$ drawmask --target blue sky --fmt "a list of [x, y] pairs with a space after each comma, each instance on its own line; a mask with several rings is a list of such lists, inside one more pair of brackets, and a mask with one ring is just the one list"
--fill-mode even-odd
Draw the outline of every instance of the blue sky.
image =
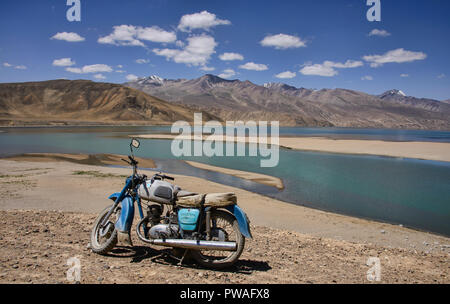
[[135, 77], [143, 77], [155, 74], [165, 78], [194, 78], [209, 73], [234, 79], [249, 80], [255, 83], [282, 82], [298, 87], [315, 88], [346, 88], [377, 94], [393, 88], [400, 89], [408, 95], [442, 100], [450, 98], [450, 17], [450, 1], [440, 0], [381, 0], [381, 22], [369, 22], [366, 17], [367, 9], [366, 0], [242, 1], [185, 1], [161, 0], [147, 1], [81, 0], [81, 22], [69, 22], [66, 17], [67, 9], [66, 0], [15, 1], [5, 0], [0, 3], [0, 82], [36, 81], [61, 78], [123, 83]]

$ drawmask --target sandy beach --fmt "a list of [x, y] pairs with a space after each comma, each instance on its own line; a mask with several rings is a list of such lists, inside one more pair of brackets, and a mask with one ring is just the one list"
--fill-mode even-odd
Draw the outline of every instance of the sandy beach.
[[[129, 175], [131, 169], [95, 166], [62, 161], [34, 158], [33, 161], [25, 160], [16, 161], [1, 159], [0, 166], [2, 225], [0, 236], [4, 245], [0, 252], [0, 282], [10, 282], [14, 277], [19, 282], [64, 282], [65, 273], [59, 271], [59, 278], [50, 268], [42, 266], [50, 263], [57, 264], [56, 269], [64, 268], [66, 259], [72, 255], [80, 255], [89, 267], [84, 282], [154, 282], [185, 283], [190, 282], [192, 272], [202, 274], [197, 282], [274, 283], [299, 283], [304, 282], [323, 283], [368, 282], [365, 278], [367, 257], [380, 256], [385, 268], [382, 282], [449, 282], [450, 259], [450, 238], [393, 225], [345, 216], [289, 204], [243, 190], [192, 177], [175, 175], [175, 183], [185, 189], [197, 192], [235, 192], [238, 197], [238, 203], [249, 215], [255, 238], [247, 242], [247, 248], [237, 269], [224, 273], [198, 269], [193, 266], [179, 267], [167, 261], [155, 265], [153, 259], [143, 262], [150, 267], [141, 268], [137, 277], [129, 263], [135, 256], [123, 259], [95, 255], [86, 249], [90, 229], [96, 213], [111, 203], [106, 197], [122, 188], [125, 176]], [[14, 229], [26, 232], [24, 238], [14, 239]], [[136, 239], [134, 250], [146, 250]], [[156, 247], [151, 252], [151, 256], [158, 256], [162, 251]], [[100, 267], [99, 263], [109, 265], [108, 271]], [[168, 273], [163, 279], [159, 273]], [[114, 266], [122, 271], [114, 271]], [[27, 221], [19, 220], [26, 217]]]
[[[400, 142], [373, 140], [357, 140], [335, 139], [312, 137], [279, 137], [279, 145], [286, 148], [307, 151], [368, 155], [375, 155], [391, 157], [420, 159], [450, 162], [450, 143], [424, 142]], [[258, 143], [258, 138], [233, 137], [205, 136], [203, 140], [223, 140], [229, 142], [239, 142]], [[165, 139], [172, 140], [178, 135], [167, 134], [150, 134], [146, 135], [130, 135], [130, 137], [134, 137], [146, 139]], [[192, 139], [188, 136], [183, 136], [178, 139]]]

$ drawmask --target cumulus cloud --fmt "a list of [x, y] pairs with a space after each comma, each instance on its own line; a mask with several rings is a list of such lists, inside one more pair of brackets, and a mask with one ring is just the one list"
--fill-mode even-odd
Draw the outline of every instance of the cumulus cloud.
[[268, 69], [268, 66], [264, 64], [258, 64], [253, 62], [249, 62], [243, 65], [240, 65], [239, 68], [249, 70], [259, 71], [263, 71]]
[[391, 35], [392, 34], [386, 31], [387, 30], [373, 29], [369, 34], [369, 36], [375, 36], [386, 37]]
[[261, 45], [267, 47], [274, 47], [277, 49], [284, 49], [293, 48], [306, 47], [306, 42], [302, 40], [299, 37], [290, 35], [282, 34], [278, 34], [276, 35], [271, 35], [267, 36], [261, 41], [260, 42]]
[[290, 79], [296, 77], [296, 73], [294, 72], [289, 71], [285, 71], [285, 72], [280, 73], [274, 76], [277, 78], [282, 79]]
[[55, 59], [52, 64], [53, 66], [66, 67], [75, 65], [75, 61], [71, 61], [73, 60], [70, 58], [63, 58], [59, 59]]
[[147, 59], [137, 59], [135, 62], [139, 64], [144, 64], [149, 63], [149, 60]]
[[245, 58], [240, 54], [238, 53], [227, 52], [222, 54], [219, 57], [220, 60], [225, 61], [242, 60]]
[[200, 70], [205, 71], [213, 71], [216, 69], [214, 67], [202, 66], [200, 69]]
[[145, 27], [130, 25], [121, 25], [113, 27], [113, 32], [106, 36], [98, 38], [98, 43], [105, 44], [110, 44], [120, 46], [140, 46], [145, 47], [145, 44], [141, 40], [160, 43], [171, 43], [176, 41], [176, 34], [173, 32], [166, 31], [156, 26], [149, 27]]
[[61, 40], [69, 42], [80, 42], [85, 41], [85, 38], [80, 36], [79, 34], [72, 32], [58, 32], [58, 33], [51, 37], [51, 39]]
[[130, 74], [126, 76], [126, 79], [131, 82], [131, 81], [135, 81], [139, 79], [139, 77], [133, 74]]
[[360, 79], [362, 80], [366, 80], [370, 81], [373, 80], [373, 77], [369, 75], [365, 75], [367, 76], [364, 76]]
[[94, 78], [101, 80], [106, 79], [106, 77], [102, 74], [96, 74], [95, 73]]
[[112, 72], [113, 70], [110, 66], [103, 64], [96, 64], [92, 65], [88, 65], [84, 66], [81, 68], [76, 68], [70, 67], [66, 68], [66, 71], [73, 73], [79, 74], [94, 73], [108, 72]]
[[219, 25], [231, 25], [231, 21], [218, 19], [216, 15], [212, 13], [205, 11], [199, 12], [201, 13], [188, 14], [181, 17], [180, 22], [177, 28], [182, 31], [190, 31], [195, 29], [199, 29], [208, 30], [212, 27]]
[[236, 75], [236, 72], [232, 69], [225, 69], [222, 73], [218, 75], [219, 77], [224, 78], [230, 78]]
[[215, 53], [215, 48], [217, 44], [213, 37], [204, 34], [202, 35], [192, 36], [187, 39], [187, 45], [182, 49], [153, 49], [153, 52], [157, 55], [161, 56], [166, 57], [167, 60], [171, 60], [177, 63], [183, 63], [187, 65], [200, 66], [205, 66], [209, 60], [212, 54]]
[[371, 55], [363, 56], [363, 59], [368, 62], [369, 62], [371, 67], [379, 67], [387, 63], [401, 63], [410, 62], [418, 60], [422, 60], [426, 59], [427, 55], [422, 52], [417, 52], [404, 50], [403, 48], [393, 50], [389, 51], [382, 55]]
[[311, 75], [327, 77], [332, 77], [338, 75], [338, 71], [336, 69], [356, 68], [364, 65], [364, 63], [360, 61], [348, 60], [344, 63], [329, 61], [325, 61], [321, 64], [308, 64], [303, 67], [299, 72], [305, 75]]
[[409, 77], [409, 74], [402, 74], [399, 76], [404, 78]]
[[8, 63], [9, 62], [4, 62], [3, 65], [5, 67], [13, 67], [15, 69], [21, 70], [25, 70], [28, 68], [24, 65], [20, 65], [14, 66], [13, 65]]

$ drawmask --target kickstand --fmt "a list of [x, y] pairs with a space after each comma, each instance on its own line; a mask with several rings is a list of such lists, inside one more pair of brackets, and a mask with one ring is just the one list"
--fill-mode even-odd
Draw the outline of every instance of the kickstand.
[[185, 251], [183, 255], [178, 264], [178, 266], [182, 266], [182, 264], [186, 255], [187, 255], [188, 249], [185, 249]]

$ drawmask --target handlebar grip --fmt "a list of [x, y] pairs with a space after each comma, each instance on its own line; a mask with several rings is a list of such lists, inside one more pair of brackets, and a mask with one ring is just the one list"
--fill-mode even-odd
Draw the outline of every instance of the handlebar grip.
[[167, 179], [174, 181], [175, 179], [175, 178], [165, 175], [164, 178]]

